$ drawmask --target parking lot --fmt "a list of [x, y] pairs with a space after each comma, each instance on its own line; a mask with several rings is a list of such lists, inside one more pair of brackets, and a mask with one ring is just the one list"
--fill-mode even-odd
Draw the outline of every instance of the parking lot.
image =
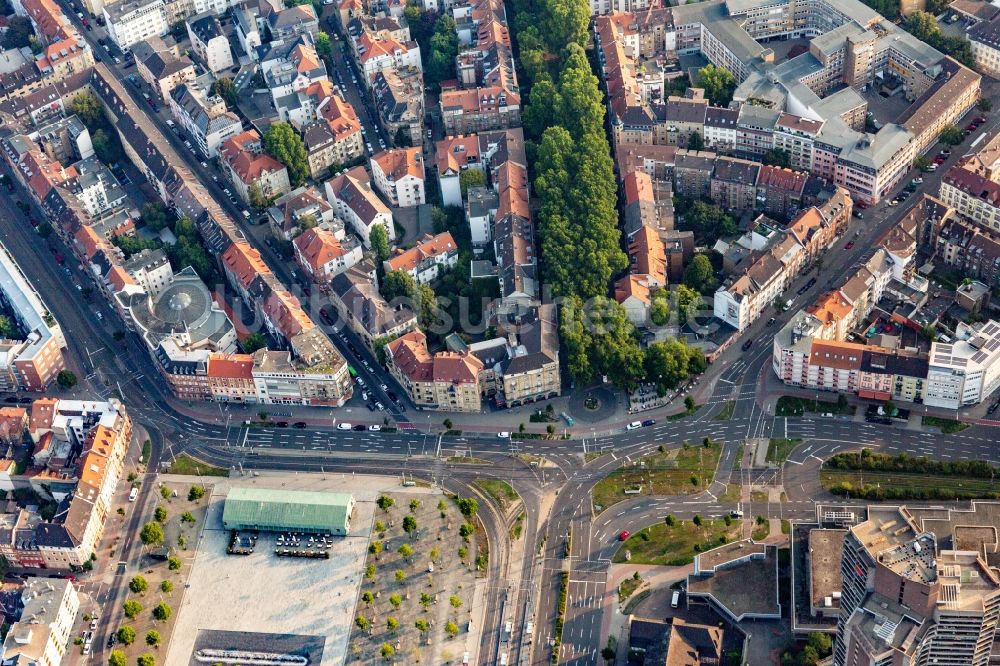
[[[388, 477], [357, 477], [328, 474], [289, 475], [263, 473], [257, 477], [220, 481], [213, 489], [205, 525], [193, 565], [165, 663], [169, 666], [186, 666], [195, 662], [191, 656], [196, 647], [215, 642], [220, 632], [245, 634], [236, 644], [257, 645], [278, 642], [268, 636], [302, 637], [301, 644], [321, 645], [322, 659], [313, 663], [326, 665], [343, 663], [351, 627], [349, 623], [358, 595], [377, 495], [381, 490], [398, 488], [399, 479]], [[228, 555], [231, 533], [222, 527], [221, 517], [226, 492], [233, 485], [353, 493], [357, 501], [349, 537], [328, 537], [324, 546], [322, 536], [259, 533], [253, 541], [249, 532], [238, 534], [237, 543], [251, 552], [244, 555]], [[275, 549], [329, 553], [329, 559], [304, 556], [279, 556]]]

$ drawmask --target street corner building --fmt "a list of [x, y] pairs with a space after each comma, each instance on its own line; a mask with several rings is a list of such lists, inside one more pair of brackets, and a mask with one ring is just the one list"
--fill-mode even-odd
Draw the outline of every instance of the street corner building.
[[350, 494], [234, 487], [226, 496], [223, 514], [224, 529], [272, 531], [291, 531], [346, 536], [350, 529], [350, 522], [355, 506], [355, 498]]

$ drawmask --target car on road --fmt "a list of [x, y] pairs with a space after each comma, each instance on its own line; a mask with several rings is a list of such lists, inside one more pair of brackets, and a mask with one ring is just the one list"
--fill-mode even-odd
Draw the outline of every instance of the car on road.
[[748, 350], [752, 347], [754, 340], [752, 339], [747, 339], [743, 344], [741, 348], [744, 352]]
[[807, 283], [806, 285], [807, 289], [811, 288], [816, 284], [817, 280], [816, 278], [811, 278]]
[[358, 425], [353, 426], [352, 430], [357, 431], [363, 431], [367, 428], [362, 424], [358, 424]]
[[287, 428], [290, 424], [286, 421], [280, 421], [275, 423], [275, 425], [280, 428]]
[[376, 432], [381, 431], [381, 426], [376, 424], [375, 425], [371, 425], [368, 427], [368, 431], [372, 432]]
[[647, 419], [642, 422], [642, 427], [647, 427], [655, 425], [656, 423], [655, 419]]
[[16, 403], [18, 402], [18, 398], [14, 396], [10, 396], [5, 399], [6, 404], [7, 403]]
[[292, 425], [296, 428], [302, 429], [307, 427], [307, 423], [300, 421], [295, 423]]
[[850, 241], [845, 245], [845, 249], [850, 250], [851, 248], [852, 250], [855, 245], [854, 241]]
[[337, 425], [337, 429], [343, 431], [351, 430], [353, 426], [349, 423], [346, 422], [342, 422]]
[[893, 207], [897, 206], [899, 202], [897, 200], [893, 199], [894, 200], [890, 200], [887, 204], [889, 207]]
[[366, 403], [366, 406], [369, 411], [374, 412], [375, 410], [374, 404], [370, 402]]
[[385, 410], [385, 406], [380, 402], [376, 402], [375, 406], [378, 410], [379, 411], [383, 411]]
[[497, 433], [497, 437], [501, 439], [506, 439], [510, 438], [511, 434], [509, 431], [502, 431]]
[[619, 541], [623, 542], [627, 540], [630, 536], [630, 532], [627, 530], [623, 530], [625, 531], [620, 532], [618, 536]]
[[924, 181], [922, 177], [916, 177], [911, 180], [912, 184], [917, 185], [922, 184]]
[[776, 317], [772, 317], [767, 321], [766, 325], [769, 327], [775, 324], [776, 322]]
[[626, 431], [630, 431], [641, 428], [643, 424], [639, 421], [633, 421], [626, 426]]

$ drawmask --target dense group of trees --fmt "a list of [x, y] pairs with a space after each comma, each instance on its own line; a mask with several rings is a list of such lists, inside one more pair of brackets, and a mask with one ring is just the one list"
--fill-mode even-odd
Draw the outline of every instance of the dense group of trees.
[[127, 258], [145, 249], [163, 249], [169, 260], [172, 268], [175, 272], [191, 266], [206, 284], [213, 285], [217, 275], [217, 270], [214, 262], [202, 244], [195, 223], [185, 216], [174, 220], [166, 215], [161, 204], [148, 204], [143, 208], [144, 220], [151, 229], [157, 231], [165, 227], [170, 229], [177, 239], [175, 243], [166, 245], [158, 240], [148, 240], [134, 236], [118, 236], [113, 239], [114, 244], [120, 248]]
[[456, 23], [450, 15], [444, 13], [436, 20], [434, 32], [429, 41], [430, 53], [425, 73], [428, 83], [435, 84], [455, 78], [455, 60], [458, 54], [458, 39]]
[[117, 132], [111, 125], [104, 111], [103, 103], [93, 94], [88, 92], [76, 95], [70, 103], [70, 111], [78, 116], [91, 133], [92, 141], [96, 156], [102, 162], [109, 165], [119, 162], [124, 154]]
[[912, 456], [904, 452], [894, 456], [875, 452], [867, 448], [858, 452], [850, 452], [840, 453], [830, 458], [825, 464], [828, 468], [840, 470], [862, 471], [879, 471], [928, 475], [951, 476], [973, 478], [993, 478], [997, 469], [984, 460], [959, 460], [951, 461]]
[[391, 271], [384, 276], [381, 292], [387, 302], [399, 298], [407, 299], [417, 316], [419, 324], [422, 329], [435, 329], [439, 322], [437, 298], [433, 289], [428, 284], [419, 284], [407, 273], [403, 271]]
[[705, 95], [714, 106], [727, 106], [732, 101], [732, 97], [736, 87], [736, 83], [732, 74], [727, 70], [709, 63], [698, 70], [698, 85], [705, 90]]
[[34, 45], [37, 44], [34, 28], [29, 18], [22, 16], [12, 16], [8, 18], [7, 29], [3, 34], [3, 38], [0, 44], [5, 49], [17, 49], [30, 46], [34, 49]]
[[539, 82], [532, 88], [530, 105], [525, 114], [532, 133], [544, 128], [536, 151], [535, 170], [535, 190], [539, 204], [538, 222], [544, 280], [554, 296], [575, 296], [585, 299], [606, 294], [612, 277], [627, 267], [627, 259], [619, 244], [616, 181], [608, 145], [603, 126], [605, 112], [597, 79], [592, 73], [583, 48], [573, 43], [567, 50], [564, 66], [557, 85], [547, 80]]
[[963, 36], [952, 37], [944, 34], [941, 30], [934, 15], [923, 11], [917, 11], [908, 16], [902, 24], [903, 28], [916, 37], [942, 52], [952, 57], [968, 67], [973, 67], [974, 63], [970, 42]]
[[211, 94], [221, 97], [229, 107], [235, 106], [238, 100], [238, 93], [232, 78], [223, 76], [216, 80], [212, 85], [211, 90]]
[[308, 155], [302, 139], [288, 122], [279, 122], [270, 126], [263, 138], [263, 145], [266, 152], [286, 166], [292, 187], [298, 187], [310, 173]]
[[682, 211], [678, 225], [681, 230], [688, 230], [694, 232], [696, 244], [712, 246], [720, 237], [735, 235], [738, 230], [736, 222], [720, 206], [701, 200], [693, 200], [679, 195], [675, 197], [674, 204], [676, 210]]

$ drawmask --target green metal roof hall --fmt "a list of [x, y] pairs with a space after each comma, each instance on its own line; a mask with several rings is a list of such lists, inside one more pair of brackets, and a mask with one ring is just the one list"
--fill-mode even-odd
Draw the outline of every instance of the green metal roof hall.
[[294, 531], [318, 533], [328, 533], [343, 536], [347, 535], [355, 503], [353, 496], [349, 494], [251, 488], [247, 487], [232, 487], [227, 494], [223, 514], [223, 525], [227, 529], [271, 531]]

